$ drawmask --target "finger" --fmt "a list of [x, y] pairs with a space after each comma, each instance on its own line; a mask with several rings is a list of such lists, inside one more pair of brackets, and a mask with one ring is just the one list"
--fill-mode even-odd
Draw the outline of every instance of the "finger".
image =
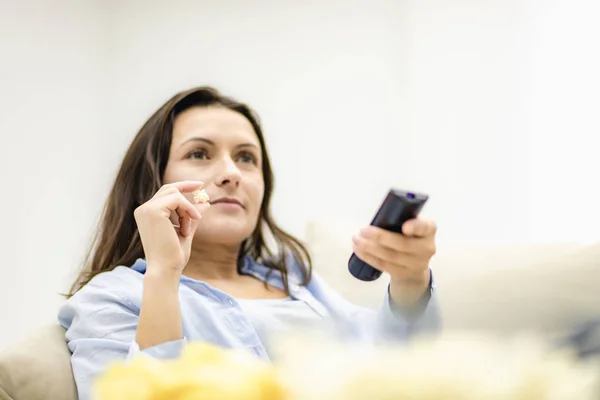
[[409, 276], [411, 272], [407, 267], [384, 260], [377, 256], [362, 249], [358, 247], [354, 247], [353, 251], [359, 259], [370, 265], [380, 271], [385, 272], [395, 277]]
[[[210, 208], [210, 203], [193, 203], [194, 206], [202, 216], [203, 212]], [[197, 228], [199, 224], [199, 219], [190, 219], [189, 221], [190, 225], [189, 232], [190, 235], [194, 235]]]
[[417, 265], [416, 260], [414, 255], [400, 252], [382, 246], [375, 242], [357, 236], [353, 238], [353, 249], [361, 254], [375, 259], [384, 264], [386, 271], [399, 268], [409, 270], [414, 269], [413, 265]]
[[209, 207], [210, 209], [210, 203], [194, 203], [195, 208], [200, 212], [200, 214], [204, 213]]
[[170, 216], [171, 212], [176, 212], [179, 218], [181, 218], [185, 215], [181, 213], [184, 212], [191, 218], [194, 219], [200, 219], [201, 215], [194, 205], [188, 200], [179, 192], [173, 193], [161, 198], [157, 199], [160, 205], [166, 213]]
[[191, 236], [195, 235], [195, 233], [199, 225], [200, 221], [201, 220], [191, 219], [190, 220], [190, 234]]
[[352, 238], [354, 247], [361, 250], [362, 253], [366, 253], [378, 258], [379, 259], [386, 262], [393, 262], [403, 255], [396, 250], [391, 248], [380, 245], [379, 243], [373, 240], [367, 239], [360, 235], [356, 235]]
[[434, 221], [428, 218], [418, 217], [419, 218], [412, 219], [404, 223], [402, 227], [402, 232], [405, 236], [414, 237], [426, 237], [436, 235], [437, 227]]
[[387, 248], [395, 252], [397, 257], [406, 256], [412, 256], [427, 255], [432, 256], [435, 252], [435, 243], [432, 235], [426, 238], [416, 237], [409, 237], [399, 233], [387, 231], [383, 229], [372, 226], [367, 226], [360, 231], [360, 236], [371, 242], [375, 243], [379, 246]]
[[400, 252], [409, 252], [411, 248], [411, 242], [415, 240], [396, 232], [392, 232], [373, 226], [368, 226], [360, 230], [360, 236], [373, 242], [377, 243], [382, 246]]
[[191, 219], [187, 213], [178, 208], [177, 211], [176, 211], [179, 217], [179, 223], [181, 235], [185, 237], [189, 236], [191, 232]]
[[176, 182], [169, 184], [163, 185], [167, 187], [171, 187], [175, 188], [181, 192], [184, 193], [192, 192], [192, 191], [200, 189], [204, 186], [204, 182], [200, 181], [179, 181], [181, 182]]
[[379, 258], [367, 252], [363, 249], [357, 246], [353, 246], [353, 251], [356, 256], [361, 260], [375, 268], [380, 271], [384, 272], [388, 272], [389, 267], [387, 263], [383, 260], [379, 259]]
[[168, 184], [163, 185], [157, 192], [155, 196], [160, 194], [161, 195], [165, 195], [173, 193], [176, 191], [183, 193], [187, 193], [192, 192], [195, 190], [201, 189], [205, 184], [201, 181], [179, 181], [181, 182], [176, 182]]
[[[181, 232], [183, 236], [187, 236], [194, 235], [199, 223], [199, 219], [191, 219], [187, 214], [184, 216], [179, 218], [181, 228]], [[194, 206], [198, 211], [201, 215], [204, 211], [210, 207], [210, 203], [193, 203]]]

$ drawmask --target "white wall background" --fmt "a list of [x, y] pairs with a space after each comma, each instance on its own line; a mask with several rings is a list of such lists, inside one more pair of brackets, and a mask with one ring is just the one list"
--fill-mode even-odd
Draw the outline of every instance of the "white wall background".
[[[427, 191], [432, 197], [426, 212], [438, 220], [441, 240], [593, 240], [599, 237], [597, 142], [599, 130], [600, 58], [597, 47], [599, 6], [592, 0], [517, 1], [483, 0], [345, 1], [161, 1], [30, 1], [0, 4], [0, 171], [2, 182], [0, 240], [0, 347], [19, 338], [38, 325], [53, 320], [61, 299], [57, 294], [72, 279], [91, 236], [92, 228], [127, 144], [150, 113], [175, 92], [193, 85], [211, 84], [250, 103], [261, 113], [276, 172], [275, 215], [284, 227], [302, 237], [306, 222], [317, 218], [348, 222], [368, 222], [389, 186]], [[346, 195], [357, 190], [362, 194], [349, 201]]]
[[57, 293], [65, 290], [65, 284], [84, 253], [90, 230], [100, 204], [93, 195], [100, 195], [95, 182], [106, 179], [115, 167], [102, 169], [102, 156], [113, 146], [109, 143], [100, 144], [104, 135], [105, 69], [109, 62], [104, 51], [106, 45], [105, 24], [97, 10], [83, 1], [51, 1], [0, 1], [0, 169], [2, 218], [0, 225], [0, 346], [21, 337], [36, 325], [55, 320], [56, 309], [61, 299]]

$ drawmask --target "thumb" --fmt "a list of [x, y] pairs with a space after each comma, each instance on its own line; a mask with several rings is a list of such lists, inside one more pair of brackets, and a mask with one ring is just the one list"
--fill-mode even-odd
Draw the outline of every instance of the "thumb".
[[189, 236], [193, 238], [198, 227], [200, 223], [200, 220], [191, 220], [190, 229], [190, 234]]
[[[198, 227], [201, 222], [201, 219], [192, 219], [190, 225], [190, 236], [193, 237]], [[199, 212], [201, 216], [210, 206], [210, 204], [208, 203], [202, 203], [198, 204], [194, 204], [194, 205]]]
[[209, 207], [210, 209], [210, 203], [197, 203], [199, 204], [194, 204], [196, 208], [199, 212], [202, 215]]

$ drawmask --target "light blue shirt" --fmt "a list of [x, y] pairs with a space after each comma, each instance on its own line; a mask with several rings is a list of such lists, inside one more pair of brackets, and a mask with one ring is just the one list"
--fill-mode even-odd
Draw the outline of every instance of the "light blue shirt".
[[241, 306], [242, 311], [258, 335], [260, 340], [266, 348], [268, 353], [271, 355], [271, 350], [270, 345], [280, 337], [287, 337], [289, 333], [294, 333], [298, 332], [308, 334], [316, 331], [318, 332], [333, 333], [326, 319], [320, 315], [307, 305], [304, 301], [296, 300], [291, 297], [287, 297], [283, 299], [237, 299], [238, 304]]
[[[101, 374], [110, 362], [134, 357], [140, 353], [159, 358], [173, 358], [178, 356], [183, 346], [189, 341], [206, 341], [224, 348], [246, 348], [262, 359], [269, 359], [265, 346], [237, 300], [231, 296], [203, 282], [182, 276], [180, 281], [179, 294], [184, 338], [145, 349], [141, 351], [135, 339], [142, 299], [143, 281], [146, 265], [145, 260], [139, 259], [130, 267], [120, 266], [109, 272], [99, 274], [61, 306], [58, 316], [59, 322], [66, 330], [66, 339], [72, 355], [71, 362], [80, 400], [91, 399], [91, 389], [94, 379]], [[325, 320], [332, 321], [353, 338], [367, 341], [390, 340], [405, 340], [416, 333], [439, 331], [441, 327], [441, 319], [433, 284], [432, 295], [423, 314], [415, 321], [409, 322], [391, 310], [389, 293], [382, 294], [383, 304], [378, 312], [351, 304], [332, 289], [314, 272], [309, 286], [300, 286], [301, 276], [297, 264], [289, 268], [288, 280], [291, 299], [303, 302], [319, 316]], [[246, 257], [241, 268], [242, 272], [253, 276], [279, 289], [284, 289], [280, 274]]]

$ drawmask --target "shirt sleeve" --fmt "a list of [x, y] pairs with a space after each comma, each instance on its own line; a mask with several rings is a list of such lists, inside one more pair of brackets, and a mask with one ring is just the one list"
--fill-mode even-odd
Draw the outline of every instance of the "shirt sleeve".
[[308, 288], [311, 293], [343, 325], [343, 330], [353, 337], [363, 338], [374, 342], [405, 341], [416, 335], [438, 333], [442, 327], [442, 320], [438, 302], [435, 280], [432, 272], [432, 278], [430, 286], [430, 296], [423, 305], [418, 315], [410, 315], [403, 310], [394, 309], [388, 290], [384, 295], [382, 305], [378, 311], [365, 308], [349, 302], [333, 289], [317, 274], [314, 273]]
[[87, 400], [92, 398], [92, 386], [96, 377], [104, 371], [109, 364], [115, 361], [125, 361], [142, 355], [160, 358], [172, 358], [177, 357], [186, 342], [185, 338], [141, 350], [135, 339], [139, 316], [139, 310], [131, 301], [108, 287], [96, 284], [92, 281], [71, 298], [60, 308], [58, 316], [59, 322], [66, 330], [66, 340], [72, 355], [71, 360], [73, 372], [80, 400]]
[[418, 309], [416, 313], [409, 312], [409, 310], [400, 310], [395, 307], [392, 300], [388, 289], [385, 294], [384, 301], [377, 317], [377, 332], [378, 338], [386, 341], [393, 340], [404, 340], [418, 334], [433, 334], [441, 331], [442, 325], [442, 321], [435, 282], [432, 272], [429, 291], [417, 306]]

